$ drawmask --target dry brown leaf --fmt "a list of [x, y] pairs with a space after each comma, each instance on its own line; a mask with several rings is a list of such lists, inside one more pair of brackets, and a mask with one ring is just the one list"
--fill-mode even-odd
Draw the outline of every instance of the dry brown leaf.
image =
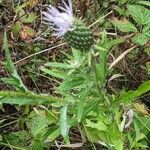
[[110, 69], [111, 69], [121, 60], [132, 50], [138, 46], [135, 46], [133, 47], [129, 49], [128, 49], [124, 52], [116, 59], [114, 60], [116, 61], [112, 62], [109, 68]]
[[26, 2], [26, 6], [28, 7], [32, 7], [31, 8], [35, 6], [38, 2], [40, 0], [30, 0]]
[[22, 40], [28, 41], [32, 40], [35, 36], [35, 30], [27, 26], [23, 26], [21, 32], [20, 31], [20, 36]]

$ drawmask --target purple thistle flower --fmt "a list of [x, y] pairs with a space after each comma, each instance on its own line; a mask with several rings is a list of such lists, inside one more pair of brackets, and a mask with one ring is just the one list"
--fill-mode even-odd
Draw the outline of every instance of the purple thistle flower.
[[68, 0], [68, 6], [67, 3], [66, 4], [64, 0], [63, 0], [62, 1], [64, 5], [64, 7], [59, 6], [59, 8], [61, 11], [61, 12], [56, 8], [50, 5], [47, 9], [47, 11], [45, 12], [43, 12], [45, 22], [46, 20], [48, 24], [55, 32], [56, 33], [52, 34], [58, 37], [63, 36], [65, 33], [73, 28], [73, 19], [74, 21], [73, 15], [72, 4], [71, 0]]

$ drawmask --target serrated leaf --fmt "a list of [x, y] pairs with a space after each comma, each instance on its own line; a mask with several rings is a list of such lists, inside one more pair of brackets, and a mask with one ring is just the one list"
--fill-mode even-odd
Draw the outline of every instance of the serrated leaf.
[[150, 25], [148, 25], [150, 24], [146, 25], [143, 27], [142, 34], [146, 35], [146, 36], [150, 37]]
[[132, 40], [133, 42], [142, 46], [146, 44], [148, 42], [149, 38], [149, 37], [143, 34], [139, 34], [141, 33], [137, 34], [132, 38]]
[[9, 52], [9, 47], [7, 37], [6, 32], [4, 32], [3, 47], [4, 51], [5, 49], [6, 64], [5, 66], [11, 74], [12, 77], [16, 80], [17, 80], [17, 81], [19, 84], [20, 85], [16, 88], [23, 91], [28, 91], [28, 90], [24, 84], [23, 84], [22, 80], [18, 74], [16, 69], [12, 61], [10, 51]]
[[130, 22], [126, 19], [120, 20], [119, 20], [116, 18], [112, 20], [111, 21], [115, 27], [119, 29], [120, 31], [125, 32], [137, 32], [137, 30], [135, 26]]
[[128, 5], [128, 7], [127, 7], [129, 12], [133, 18], [137, 23], [142, 25], [149, 24], [150, 22], [150, 10], [149, 10], [146, 8], [142, 6], [136, 5]]
[[6, 91], [0, 91], [0, 104], [9, 104], [26, 105], [33, 105], [37, 104], [35, 105], [47, 104], [51, 104], [59, 101], [59, 102], [64, 104], [65, 106], [66, 102], [64, 99], [63, 99], [55, 97], [48, 95], [50, 96], [46, 95], [41, 95], [33, 93], [25, 92], [18, 92], [12, 91], [14, 92]]

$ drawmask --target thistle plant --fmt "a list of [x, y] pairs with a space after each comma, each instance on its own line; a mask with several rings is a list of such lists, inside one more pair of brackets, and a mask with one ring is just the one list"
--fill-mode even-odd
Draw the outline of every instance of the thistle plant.
[[94, 43], [93, 36], [92, 32], [90, 30], [81, 20], [77, 19], [73, 16], [73, 11], [72, 4], [71, 0], [68, 0], [68, 4], [63, 1], [65, 0], [62, 0], [64, 7], [58, 6], [58, 9], [50, 5], [47, 9], [46, 13], [45, 11], [44, 13], [43, 11], [44, 19], [48, 24], [55, 32], [56, 33], [52, 34], [58, 37], [63, 37], [68, 44], [73, 47], [77, 49], [84, 50], [89, 50], [93, 43]]
[[[117, 91], [109, 87], [110, 82], [118, 76], [118, 74], [113, 74], [113, 70], [114, 63], [108, 67], [107, 59], [110, 52], [119, 44], [124, 43], [125, 39], [109, 37], [106, 31], [101, 32], [101, 37], [95, 44], [93, 35], [89, 28], [80, 20], [73, 16], [72, 2], [69, 0], [66, 2], [62, 0], [64, 7], [60, 7], [56, 8], [50, 5], [44, 13], [43, 11], [44, 21], [53, 29], [55, 37], [62, 38], [72, 46], [72, 53], [68, 54], [64, 53], [65, 57], [61, 61], [63, 62], [48, 62], [41, 67], [41, 71], [53, 77], [53, 81], [57, 81], [56, 85], [54, 84], [55, 94], [51, 95], [43, 94], [39, 94], [29, 91], [23, 83], [11, 58], [9, 47], [9, 43], [5, 31], [4, 35], [3, 48], [5, 52], [6, 62], [6, 68], [10, 73], [11, 77], [4, 78], [0, 79], [3, 82], [12, 86], [15, 91], [0, 91], [0, 104], [9, 104], [17, 106], [15, 105], [26, 105], [25, 109], [23, 111], [23, 107], [18, 107], [20, 111], [17, 114], [18, 118], [15, 125], [19, 131], [15, 131], [13, 127], [12, 133], [8, 134], [5, 131], [5, 127], [14, 123], [15, 121], [9, 122], [1, 114], [0, 123], [0, 132], [4, 127], [4, 134], [0, 135], [1, 140], [0, 145], [8, 146], [11, 149], [31, 150], [44, 149], [46, 150], [57, 147], [59, 148], [67, 146], [73, 149], [83, 146], [80, 143], [72, 144], [77, 139], [73, 140], [75, 134], [78, 138], [81, 134], [82, 143], [87, 142], [86, 139], [92, 144], [96, 150], [95, 143], [99, 148], [99, 144], [104, 146], [104, 149], [112, 150], [137, 149], [141, 149], [145, 150], [149, 146], [148, 139], [150, 131], [149, 126], [150, 126], [149, 117], [140, 116], [136, 111], [136, 109], [149, 115], [147, 111], [144, 110], [140, 104], [134, 104], [133, 100], [138, 99], [138, 97], [150, 91], [150, 80], [144, 82], [135, 90], [126, 91], [117, 89]], [[121, 54], [114, 62], [116, 63], [122, 56]], [[87, 51], [91, 49], [91, 45], [95, 50]], [[64, 137], [62, 142], [61, 140], [60, 136]]]

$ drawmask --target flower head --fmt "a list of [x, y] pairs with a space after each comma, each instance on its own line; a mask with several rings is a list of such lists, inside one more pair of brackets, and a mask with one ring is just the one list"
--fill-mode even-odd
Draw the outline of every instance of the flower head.
[[58, 37], [62, 36], [68, 31], [72, 28], [73, 22], [73, 15], [72, 4], [71, 0], [68, 0], [68, 6], [67, 3], [66, 4], [64, 0], [63, 0], [62, 1], [64, 5], [64, 7], [59, 6], [60, 11], [56, 8], [50, 5], [47, 9], [47, 11], [45, 12], [43, 12], [44, 18], [48, 23], [48, 25], [50, 25], [55, 32], [54, 35], [58, 36]]
[[73, 15], [72, 4], [71, 0], [68, 0], [68, 4], [63, 0], [62, 0], [64, 7], [59, 6], [58, 9], [50, 5], [47, 10], [46, 12], [43, 12], [44, 18], [48, 23], [48, 25], [56, 32], [52, 35], [54, 35], [58, 37], [63, 37], [66, 42], [71, 46], [77, 49], [84, 50], [89, 50], [94, 41], [93, 35], [89, 28], [80, 20], [78, 19], [74, 19]]

